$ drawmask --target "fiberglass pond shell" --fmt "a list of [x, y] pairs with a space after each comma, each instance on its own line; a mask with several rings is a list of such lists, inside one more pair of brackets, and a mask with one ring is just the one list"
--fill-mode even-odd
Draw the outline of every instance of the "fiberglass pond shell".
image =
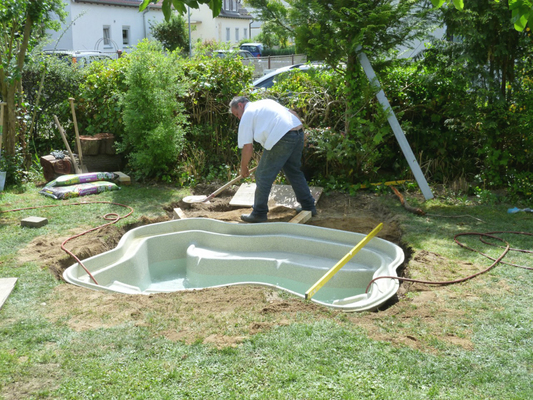
[[[233, 285], [252, 284], [274, 287], [302, 297], [308, 289], [364, 238], [364, 234], [306, 225], [280, 222], [257, 224], [238, 224], [203, 218], [193, 218], [157, 223], [138, 227], [127, 232], [121, 239], [116, 248], [82, 261], [98, 284], [94, 282], [77, 262], [65, 270], [63, 276], [67, 282], [92, 289], [131, 294], [147, 294]], [[311, 301], [333, 308], [348, 311], [363, 311], [375, 309], [396, 293], [400, 284], [397, 279], [378, 279], [365, 294], [368, 283], [374, 278], [380, 276], [397, 276], [396, 269], [404, 260], [404, 253], [400, 247], [383, 239], [375, 237], [345, 265], [312, 297]]]

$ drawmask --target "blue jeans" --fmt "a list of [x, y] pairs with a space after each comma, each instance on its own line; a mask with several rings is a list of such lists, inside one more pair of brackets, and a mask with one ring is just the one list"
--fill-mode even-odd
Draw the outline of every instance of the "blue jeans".
[[289, 131], [275, 144], [271, 150], [264, 150], [255, 174], [256, 187], [253, 210], [253, 214], [265, 218], [268, 212], [268, 199], [273, 184], [279, 172], [283, 171], [286, 177], [289, 181], [303, 210], [307, 210], [311, 211], [315, 210], [315, 203], [304, 175], [301, 169], [301, 162], [304, 143], [304, 133], [302, 129], [298, 131]]

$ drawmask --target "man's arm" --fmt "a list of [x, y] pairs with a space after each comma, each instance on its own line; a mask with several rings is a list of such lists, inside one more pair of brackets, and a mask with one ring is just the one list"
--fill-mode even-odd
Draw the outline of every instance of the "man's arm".
[[301, 121], [301, 119], [297, 113], [295, 113], [297, 112], [291, 109], [288, 109], [289, 111], [290, 112], [295, 116]]
[[252, 158], [253, 154], [253, 145], [254, 144], [250, 143], [243, 146], [241, 156], [241, 160], [240, 175], [243, 177], [248, 177], [250, 174], [248, 167], [248, 165]]

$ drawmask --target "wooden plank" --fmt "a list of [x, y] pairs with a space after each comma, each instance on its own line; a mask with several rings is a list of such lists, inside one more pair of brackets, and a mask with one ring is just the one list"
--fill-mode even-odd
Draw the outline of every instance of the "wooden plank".
[[17, 278], [0, 278], [0, 308], [1, 308], [11, 293], [14, 287], [17, 280]]
[[312, 212], [310, 211], [303, 210], [298, 214], [295, 217], [289, 221], [289, 223], [305, 223], [309, 221], [312, 217]]
[[174, 208], [173, 212], [174, 218], [179, 219], [187, 219], [187, 217], [181, 208]]
[[[297, 202], [295, 193], [290, 185], [273, 185], [269, 198], [269, 207], [274, 206], [283, 206], [291, 208], [295, 208], [299, 206], [299, 203]], [[256, 183], [244, 183], [239, 188], [229, 204], [233, 206], [246, 207], [252, 207], [254, 202], [254, 196], [256, 187]], [[320, 187], [310, 187], [311, 194], [317, 203], [324, 189]]]

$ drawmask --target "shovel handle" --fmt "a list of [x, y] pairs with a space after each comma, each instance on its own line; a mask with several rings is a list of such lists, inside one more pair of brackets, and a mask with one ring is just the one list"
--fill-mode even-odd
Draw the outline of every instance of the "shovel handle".
[[83, 160], [81, 145], [76, 115], [74, 103], [75, 98], [69, 97], [69, 99], [68, 99], [70, 103], [73, 120], [75, 130], [75, 134], [78, 153], [79, 157], [80, 165], [82, 166], [84, 165]]
[[64, 143], [71, 158], [74, 169], [76, 174], [81, 174], [80, 168], [79, 167], [75, 159], [71, 149], [68, 143], [66, 136], [62, 127], [60, 124], [58, 119], [56, 115], [53, 115], [53, 117], [57, 126]]
[[[214, 197], [222, 192], [230, 186], [235, 183], [239, 181], [244, 178], [240, 175], [239, 176], [230, 181], [218, 189], [207, 197], [205, 201], [206, 201]], [[257, 166], [249, 170], [250, 173], [254, 172], [257, 168]]]

